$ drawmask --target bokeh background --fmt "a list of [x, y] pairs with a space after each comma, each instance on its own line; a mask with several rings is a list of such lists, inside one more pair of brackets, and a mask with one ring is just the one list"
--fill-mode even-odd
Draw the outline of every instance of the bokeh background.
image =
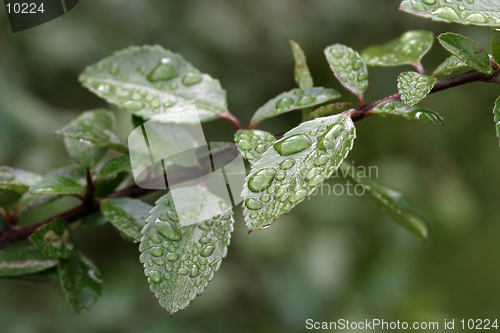
[[[492, 106], [500, 91], [498, 85], [475, 83], [431, 95], [422, 104], [439, 112], [445, 118], [446, 126], [434, 126], [397, 118], [372, 116], [356, 124], [359, 133], [349, 159], [360, 165], [378, 167], [378, 183], [402, 192], [412, 207], [429, 221], [433, 233], [424, 245], [393, 221], [366, 197], [323, 195], [305, 201], [289, 214], [278, 219], [270, 228], [247, 235], [239, 207], [230, 252], [207, 290], [188, 309], [170, 317], [150, 293], [138, 259], [138, 246], [122, 240], [111, 226], [78, 232], [80, 247], [100, 268], [106, 285], [102, 297], [91, 310], [77, 316], [68, 305], [58, 284], [34, 285], [0, 281], [0, 331], [8, 333], [107, 332], [306, 332], [306, 319], [318, 321], [381, 319], [388, 321], [439, 321], [468, 319], [497, 319], [500, 312], [500, 214], [498, 190], [500, 186], [500, 151], [492, 117]], [[384, 43], [411, 29], [427, 29], [437, 34], [454, 30], [489, 46], [489, 29], [439, 23], [398, 12], [399, 0], [364, 1], [360, 0], [187, 0], [109, 0], [105, 1], [82, 1], [69, 13], [44, 25], [15, 34], [11, 32], [4, 7], [0, 7], [0, 163], [43, 174], [51, 169], [70, 164], [61, 139], [51, 134], [81, 112], [107, 104], [80, 86], [77, 76], [89, 65], [129, 45], [158, 44], [179, 53], [204, 72], [220, 80], [228, 95], [229, 109], [247, 125], [255, 109], [277, 94], [294, 88], [293, 65], [288, 39], [295, 39], [305, 50], [316, 85], [337, 88], [349, 102], [355, 100], [336, 82], [323, 55], [323, 48], [334, 43], [346, 44], [359, 51], [370, 45]], [[412, 70], [411, 66], [392, 68], [370, 68], [370, 86], [365, 98], [369, 102], [396, 92], [397, 73]], [[260, 127], [278, 134], [299, 124], [300, 111], [264, 122]], [[234, 132], [231, 126], [220, 120], [204, 125], [208, 141], [230, 141]], [[422, 63], [430, 73], [448, 54], [436, 43]], [[132, 129], [129, 114], [112, 108], [119, 120], [119, 131], [125, 138]], [[25, 223], [75, 203], [62, 201], [32, 215]]]

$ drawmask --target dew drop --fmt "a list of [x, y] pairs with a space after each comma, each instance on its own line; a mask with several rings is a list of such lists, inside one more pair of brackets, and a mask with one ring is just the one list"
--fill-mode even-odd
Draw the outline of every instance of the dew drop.
[[176, 66], [172, 63], [170, 59], [164, 57], [157, 66], [151, 71], [147, 77], [148, 80], [152, 82], [162, 81], [166, 81], [170, 80], [179, 76]]
[[211, 239], [207, 237], [203, 237], [198, 241], [203, 244], [207, 244], [211, 242]]
[[178, 276], [179, 275], [186, 275], [190, 272], [189, 271], [187, 268], [183, 267], [181, 268], [177, 271]]
[[244, 139], [241, 140], [237, 142], [239, 143], [237, 143], [239, 148], [243, 150], [247, 150], [251, 149], [252, 146], [251, 143]]
[[116, 63], [114, 63], [110, 66], [109, 71], [110, 73], [114, 75], [116, 75], [119, 71], [119, 65]]
[[159, 271], [153, 271], [149, 273], [150, 278], [151, 276], [152, 281], [156, 283], [160, 283], [162, 281], [161, 274]]
[[264, 144], [260, 144], [256, 147], [255, 151], [256, 149], [256, 153], [257, 152], [261, 154], [264, 153], [268, 145]]
[[275, 137], [271, 134], [269, 134], [266, 138], [265, 140], [268, 142], [271, 142], [275, 140]]
[[161, 258], [155, 258], [153, 259], [152, 259], [154, 263], [155, 263], [161, 266], [162, 265], [165, 263], [165, 260]]
[[295, 160], [293, 159], [289, 158], [280, 163], [280, 165], [279, 165], [282, 170], [286, 170], [291, 168], [295, 164]]
[[275, 177], [276, 173], [275, 169], [270, 168], [266, 168], [261, 170], [257, 172], [249, 179], [248, 184], [249, 189], [253, 192], [260, 192], [268, 188], [271, 184]]
[[295, 203], [301, 200], [307, 196], [307, 191], [305, 190], [299, 190], [295, 192], [290, 196], [290, 202]]
[[121, 104], [120, 107], [128, 111], [138, 111], [144, 108], [144, 104], [142, 102], [138, 101], [130, 101], [130, 100]]
[[280, 100], [276, 103], [276, 108], [279, 109], [286, 109], [290, 107], [294, 104], [294, 100], [290, 98], [284, 98]]
[[294, 95], [299, 96], [303, 94], [305, 92], [301, 89], [298, 89], [294, 91]]
[[248, 198], [247, 200], [246, 198], [245, 205], [246, 207], [251, 210], [257, 210], [263, 207], [263, 205], [258, 201], [252, 198]]
[[179, 254], [177, 253], [169, 253], [164, 257], [169, 261], [173, 261], [178, 259], [179, 258]]
[[190, 270], [190, 277], [195, 277], [201, 274], [200, 270], [199, 269], [198, 265], [194, 264], [193, 264], [189, 266]]
[[298, 100], [297, 104], [301, 106], [310, 104], [314, 102], [316, 98], [313, 96], [303, 96]]
[[286, 176], [286, 172], [280, 170], [280, 172], [279, 170], [276, 176], [276, 180], [280, 181], [284, 179]]
[[159, 247], [154, 247], [149, 250], [150, 254], [151, 254], [158, 257], [159, 255], [160, 257], [163, 253], [163, 250]]
[[167, 221], [156, 220], [155, 223], [156, 230], [162, 235], [168, 239], [173, 241], [173, 240], [177, 241], [181, 239], [182, 237], [180, 233]]
[[344, 54], [342, 51], [335, 49], [331, 49], [330, 53], [337, 58], [342, 58]]
[[356, 75], [354, 73], [350, 73], [348, 74], [348, 78], [350, 81], [354, 81], [356, 79]]
[[454, 8], [445, 6], [446, 7], [441, 7], [436, 9], [433, 13], [435, 15], [446, 20], [449, 20], [454, 21], [452, 20], [460, 21], [460, 16], [459, 18], [458, 14]]
[[168, 218], [172, 220], [173, 221], [178, 222], [179, 220], [179, 219], [176, 212], [172, 211], [168, 211], [167, 214]]
[[190, 71], [192, 72], [188, 72], [182, 79], [182, 81], [183, 85], [188, 86], [194, 85], [200, 83], [202, 80], [202, 78], [200, 74], [194, 71]]
[[319, 166], [323, 165], [327, 163], [329, 159], [329, 156], [325, 155], [319, 155], [321, 156], [317, 156], [314, 160], [314, 164], [317, 166]]
[[306, 135], [302, 134], [298, 134], [283, 139], [274, 144], [274, 147], [279, 154], [283, 156], [286, 156], [300, 152], [310, 147], [311, 147], [312, 143], [310, 139]]
[[203, 257], [208, 257], [214, 252], [215, 248], [215, 246], [207, 246], [207, 247], [203, 249], [200, 251], [200, 255]]
[[436, 0], [423, 0], [421, 1], [429, 5], [433, 5], [436, 4]]
[[359, 73], [357, 77], [358, 82], [359, 81], [363, 81], [367, 79], [367, 74], [365, 73]]
[[269, 202], [270, 200], [270, 195], [266, 194], [265, 194], [261, 196], [260, 199], [261, 201], [265, 202]]
[[157, 243], [160, 243], [162, 241], [160, 237], [158, 235], [154, 234], [151, 234], [147, 236], [153, 241]]
[[468, 16], [467, 15], [466, 21], [470, 22], [471, 23], [479, 23], [477, 24], [483, 23], [487, 23], [488, 21], [488, 20], [483, 14], [479, 13], [473, 13]]

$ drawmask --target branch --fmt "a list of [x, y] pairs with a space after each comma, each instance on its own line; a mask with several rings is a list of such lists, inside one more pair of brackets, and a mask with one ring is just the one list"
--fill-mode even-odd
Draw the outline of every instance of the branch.
[[[483, 82], [498, 83], [498, 66], [494, 64], [493, 68], [496, 72], [491, 75], [484, 74], [480, 72], [473, 70], [448, 78], [442, 80], [438, 80], [429, 94], [444, 90], [468, 83], [481, 81]], [[371, 103], [362, 107], [354, 112], [351, 117], [353, 121], [361, 120], [371, 114], [371, 110], [381, 103], [391, 100], [396, 101], [400, 100], [400, 94], [396, 93]]]
[[[17, 241], [27, 238], [41, 226], [49, 223], [58, 218], [62, 218], [68, 223], [76, 221], [92, 213], [99, 211], [101, 200], [122, 197], [138, 197], [154, 191], [134, 185], [113, 193], [100, 197], [93, 196], [93, 186], [89, 185], [87, 191], [91, 193], [82, 204], [52, 217], [29, 225], [24, 226], [6, 225], [4, 229], [0, 232], [0, 248]], [[189, 168], [182, 168], [168, 173], [169, 184], [173, 185], [197, 178], [207, 174], [212, 171], [210, 156], [208, 156], [199, 161], [201, 166]], [[222, 151], [213, 155], [222, 163], [230, 162], [239, 154], [233, 144], [230, 148]], [[87, 173], [88, 184], [93, 184], [89, 173]]]

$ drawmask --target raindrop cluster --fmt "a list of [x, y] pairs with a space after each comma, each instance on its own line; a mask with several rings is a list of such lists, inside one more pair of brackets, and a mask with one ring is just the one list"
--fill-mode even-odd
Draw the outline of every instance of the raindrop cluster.
[[420, 106], [413, 106], [409, 108], [401, 101], [386, 101], [376, 106], [371, 112], [380, 114], [382, 116], [389, 114], [403, 117], [409, 119], [417, 120], [425, 123], [438, 124], [444, 124], [444, 119], [435, 112], [424, 107]]
[[267, 149], [271, 146], [274, 141], [276, 141], [275, 136], [268, 132], [259, 130], [239, 130], [235, 135], [235, 143], [237, 147], [240, 152], [250, 163], [252, 165], [256, 162]]
[[398, 90], [401, 96], [401, 100], [408, 106], [412, 106], [420, 101], [430, 92], [434, 85], [437, 80], [435, 78], [417, 73], [418, 72], [404, 72], [399, 75], [398, 80]]
[[265, 227], [272, 223], [276, 218], [285, 213], [309, 195], [326, 179], [337, 169], [352, 147], [355, 136], [355, 129], [351, 119], [344, 115], [336, 115], [331, 117], [318, 118], [302, 124], [285, 134], [283, 138], [274, 143], [273, 147], [268, 149], [257, 163], [252, 167], [253, 172], [247, 179], [243, 193], [245, 197], [244, 206], [244, 215], [249, 231]]
[[368, 85], [368, 74], [366, 65], [359, 53], [344, 45], [339, 44], [335, 44], [325, 49], [325, 55], [337, 79], [349, 90], [358, 96], [362, 96]]
[[170, 193], [158, 200], [149, 217], [142, 232], [143, 236], [140, 245], [141, 254], [140, 259], [144, 266], [151, 290], [158, 299], [160, 304], [171, 313], [184, 309], [202, 293], [213, 277], [214, 273], [219, 268], [222, 258], [226, 256], [234, 221], [233, 222], [231, 209], [225, 212], [201, 223], [181, 227]]

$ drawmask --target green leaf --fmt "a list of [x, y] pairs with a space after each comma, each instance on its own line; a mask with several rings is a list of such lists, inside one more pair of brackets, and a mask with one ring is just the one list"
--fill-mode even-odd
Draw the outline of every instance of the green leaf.
[[32, 194], [39, 194], [62, 195], [73, 195], [80, 194], [80, 195], [85, 193], [85, 188], [81, 185], [72, 179], [60, 176], [49, 176], [29, 188], [29, 192]]
[[[171, 123], [198, 123], [199, 118], [202, 122], [216, 119], [218, 115], [226, 112], [226, 93], [221, 87], [219, 81], [212, 78], [206, 74], [202, 74], [181, 56], [157, 46], [132, 47], [115, 53], [111, 56], [86, 69], [79, 79], [86, 88], [113, 104], [143, 119], [150, 119], [158, 115], [165, 115]], [[197, 113], [190, 112], [192, 104], [196, 105]]]
[[[158, 200], [149, 217], [146, 221], [146, 225], [142, 231], [143, 236], [139, 248], [141, 252], [140, 259], [144, 266], [144, 271], [150, 284], [150, 289], [158, 299], [160, 304], [171, 314], [184, 309], [202, 293], [220, 266], [222, 258], [226, 256], [234, 221], [230, 209], [221, 214], [197, 224], [181, 227], [176, 213], [171, 194], [169, 193]], [[203, 204], [203, 202], [196, 202], [196, 204]]]
[[349, 109], [351, 105], [351, 103], [347, 102], [339, 102], [327, 105], [326, 105], [319, 108], [310, 113], [303, 121], [307, 121], [321, 117], [324, 117], [336, 114], [338, 114], [345, 111]]
[[434, 40], [434, 34], [431, 32], [423, 30], [413, 30], [404, 33], [401, 37], [379, 46], [374, 46], [367, 48], [360, 53], [368, 66], [397, 66], [407, 64], [418, 67], [422, 58], [431, 48]]
[[458, 70], [466, 68], [470, 68], [467, 64], [455, 56], [453, 55], [449, 57], [438, 66], [435, 70], [432, 75], [434, 77], [438, 77], [444, 75], [449, 75]]
[[492, 55], [494, 60], [497, 64], [500, 64], [500, 30], [496, 29], [492, 29], [490, 46]]
[[363, 99], [363, 95], [368, 86], [368, 73], [366, 65], [359, 53], [348, 47], [340, 44], [334, 44], [334, 45], [327, 47], [324, 52], [328, 62], [334, 74], [343, 86], [357, 96], [361, 100]]
[[149, 217], [149, 213], [153, 207], [139, 200], [125, 197], [123, 198], [117, 198], [101, 201], [101, 212], [105, 218], [111, 222], [115, 228], [116, 228], [128, 239], [139, 242], [141, 239], [141, 231], [145, 224], [146, 219]]
[[28, 191], [29, 187], [42, 179], [42, 176], [20, 169], [11, 168], [3, 165], [0, 169], [0, 207], [9, 208], [20, 200], [23, 194]]
[[[500, 139], [500, 97], [496, 99], [495, 106], [493, 110], [495, 126], [496, 126], [496, 133], [498, 138]], [[500, 146], [500, 142], [499, 140], [499, 144]]]
[[453, 22], [466, 25], [471, 24], [481, 26], [491, 26], [493, 27], [500, 26], [500, 3], [494, 0], [477, 0], [457, 1], [425, 0], [403, 0], [399, 9], [414, 15], [431, 19], [435, 21], [448, 22]]
[[95, 228], [101, 227], [107, 224], [108, 220], [99, 212], [95, 212], [93, 213], [88, 215], [84, 217], [80, 220], [80, 225], [81, 227], [90, 229]]
[[490, 58], [487, 51], [482, 46], [468, 38], [458, 34], [450, 33], [444, 33], [438, 36], [438, 39], [442, 46], [451, 53], [476, 70], [485, 74], [493, 74], [493, 70], [491, 66]]
[[295, 62], [294, 77], [297, 84], [302, 89], [306, 88], [310, 88], [314, 86], [313, 80], [308, 67], [305, 55], [299, 44], [292, 40], [289, 40]]
[[111, 178], [107, 178], [99, 179], [96, 184], [95, 189], [95, 196], [100, 197], [105, 196], [115, 191], [130, 174], [126, 172], [121, 172]]
[[417, 120], [425, 123], [436, 124], [444, 125], [444, 121], [440, 115], [433, 111], [422, 106], [418, 105], [413, 106], [408, 108], [402, 101], [388, 101], [378, 104], [373, 110], [372, 108], [371, 113], [375, 113], [381, 115], [381, 116], [390, 115], [400, 116], [412, 120]]
[[295, 110], [316, 106], [338, 98], [341, 96], [336, 90], [319, 87], [312, 87], [314, 88], [295, 89], [281, 94], [269, 101], [257, 110], [251, 120], [252, 128], [258, 123], [265, 119], [277, 116], [281, 114]]
[[90, 309], [101, 295], [103, 283], [101, 279], [99, 270], [91, 260], [80, 252], [71, 259], [61, 259], [58, 268], [60, 282], [67, 299], [74, 311], [79, 314], [84, 309]]
[[57, 267], [54, 267], [35, 273], [22, 275], [1, 277], [1, 279], [11, 282], [26, 283], [34, 284], [47, 283], [51, 283], [57, 281], [58, 278], [57, 273]]
[[73, 120], [61, 129], [55, 132], [55, 134], [67, 138], [75, 139], [81, 143], [87, 144], [87, 146], [91, 143], [99, 147], [107, 147], [126, 154], [128, 153], [128, 148], [123, 139], [114, 132], [116, 127], [115, 122], [115, 118], [112, 112], [104, 109], [97, 109], [95, 110], [85, 112]]
[[353, 181], [355, 185], [360, 184], [363, 186], [364, 190], [375, 203], [379, 207], [388, 213], [389, 213], [393, 220], [398, 223], [417, 236], [424, 242], [427, 238], [429, 233], [427, 225], [424, 219], [409, 209], [407, 203], [399, 192], [380, 186], [368, 178], [363, 177], [359, 177], [353, 165], [347, 162], [344, 162], [341, 167], [342, 173], [344, 176]]
[[268, 132], [259, 130], [240, 130], [235, 133], [235, 143], [238, 149], [242, 155], [248, 160], [251, 165], [258, 161], [262, 154], [276, 141], [275, 136]]
[[63, 219], [56, 219], [48, 224], [39, 227], [29, 238], [36, 248], [42, 253], [52, 257], [68, 259], [77, 254], [76, 242], [71, 232], [66, 223]]
[[420, 102], [432, 89], [437, 79], [432, 77], [420, 74], [416, 72], [402, 72], [398, 77], [398, 90], [400, 94], [402, 100], [406, 105], [410, 107]]
[[0, 277], [11, 276], [18, 276], [43, 271], [58, 264], [58, 259], [50, 257], [40, 252], [33, 246], [22, 246], [18, 247], [10, 247], [0, 250]]
[[349, 152], [352, 147], [355, 136], [355, 126], [348, 115], [334, 115], [334, 116], [318, 118], [301, 124], [287, 133], [262, 155], [261, 159], [253, 165], [250, 173], [246, 180], [242, 194], [245, 198], [244, 205], [244, 215], [247, 227], [250, 231], [266, 227], [281, 215], [286, 213], [312, 193], [325, 179], [329, 178]]
[[109, 161], [103, 165], [99, 172], [99, 179], [106, 178], [110, 178], [115, 177], [119, 173], [131, 169], [130, 155], [124, 155]]

